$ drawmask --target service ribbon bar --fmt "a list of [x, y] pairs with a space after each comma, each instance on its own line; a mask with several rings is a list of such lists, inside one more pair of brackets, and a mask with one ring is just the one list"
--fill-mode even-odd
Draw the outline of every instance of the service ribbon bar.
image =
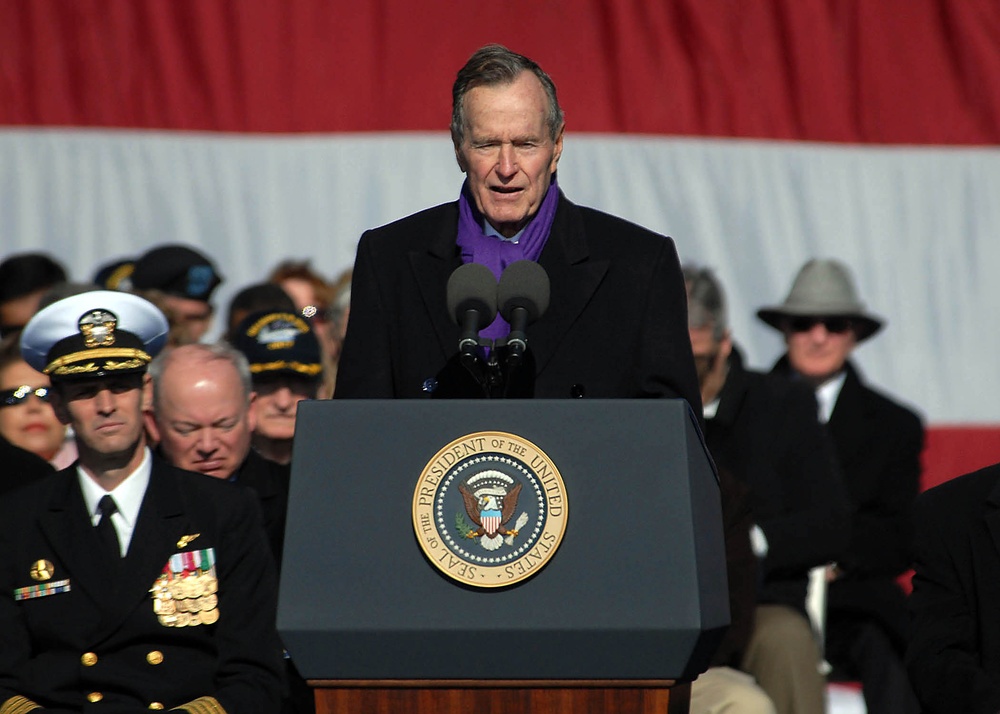
[[14, 590], [14, 597], [16, 601], [27, 600], [70, 591], [71, 590], [70, 579], [18, 588]]

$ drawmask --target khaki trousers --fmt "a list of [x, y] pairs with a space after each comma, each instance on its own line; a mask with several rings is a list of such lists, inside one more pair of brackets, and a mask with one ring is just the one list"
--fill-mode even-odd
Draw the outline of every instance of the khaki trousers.
[[825, 677], [820, 674], [821, 653], [810, 623], [803, 613], [783, 605], [757, 605], [754, 628], [742, 662], [742, 669], [752, 675], [774, 703], [777, 714], [825, 714]]

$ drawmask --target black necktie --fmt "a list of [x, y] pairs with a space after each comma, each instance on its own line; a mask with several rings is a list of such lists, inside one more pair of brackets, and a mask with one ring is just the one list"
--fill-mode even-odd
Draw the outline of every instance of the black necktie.
[[102, 544], [103, 551], [112, 563], [117, 563], [121, 558], [120, 542], [110, 516], [119, 510], [114, 500], [110, 495], [104, 495], [99, 502], [98, 507], [101, 514], [101, 518], [96, 528]]

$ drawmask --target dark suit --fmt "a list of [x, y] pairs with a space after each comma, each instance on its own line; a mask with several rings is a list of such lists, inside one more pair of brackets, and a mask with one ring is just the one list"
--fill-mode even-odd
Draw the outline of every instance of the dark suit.
[[290, 466], [278, 464], [265, 458], [251, 449], [247, 457], [234, 474], [234, 481], [238, 484], [252, 489], [257, 495], [261, 509], [264, 529], [268, 537], [272, 552], [280, 570], [286, 520], [290, 470]]
[[[902, 703], [913, 698], [902, 670], [901, 659], [909, 633], [905, 596], [895, 579], [909, 568], [912, 555], [911, 508], [919, 489], [923, 429], [919, 416], [864, 384], [851, 362], [847, 362], [845, 380], [827, 426], [834, 443], [852, 508], [850, 545], [838, 561], [842, 573], [828, 589], [827, 656], [836, 669], [848, 677], [861, 677], [869, 707], [872, 711], [909, 711], [913, 708]], [[785, 357], [775, 367], [780, 373], [790, 371]]]
[[739, 351], [734, 348], [729, 358], [728, 369], [715, 416], [706, 420], [706, 442], [722, 473], [730, 469], [748, 489], [754, 520], [767, 538], [768, 553], [761, 563], [762, 580], [757, 590], [754, 625], [739, 665], [749, 671], [772, 699], [777, 711], [822, 712], [824, 681], [817, 670], [820, 653], [804, 609], [808, 569], [836, 558], [847, 543], [849, 516], [846, 493], [836, 468], [831, 444], [817, 418], [815, 398], [809, 389], [777, 375], [768, 375], [744, 369]]
[[752, 511], [768, 542], [768, 554], [762, 565], [764, 578], [760, 602], [787, 605], [804, 613], [808, 569], [834, 560], [842, 554], [849, 537], [849, 505], [829, 439], [817, 419], [815, 398], [809, 388], [779, 376], [744, 370], [739, 352], [734, 349], [715, 418], [706, 420], [706, 444], [719, 465], [728, 468], [749, 487]]
[[[0, 703], [18, 694], [52, 709], [77, 710], [94, 705], [109, 712], [137, 712], [155, 702], [168, 709], [210, 695], [229, 712], [271, 714], [277, 710], [281, 687], [281, 651], [275, 628], [277, 580], [252, 493], [204, 476], [175, 469], [154, 456], [151, 475], [128, 551], [116, 579], [100, 555], [99, 537], [89, 518], [74, 466], [15, 493], [0, 505], [0, 633]], [[150, 589], [174, 553], [214, 549], [218, 579], [218, 621], [210, 626], [166, 627], [157, 620]], [[14, 590], [39, 584], [30, 576], [32, 564], [43, 559], [53, 563], [52, 582], [69, 579], [70, 591], [16, 601]], [[88, 704], [87, 695], [100, 692], [100, 705]], [[179, 539], [197, 534], [187, 545]]]
[[945, 483], [919, 496], [915, 508], [915, 571], [910, 606], [914, 616], [913, 635], [906, 655], [910, 677], [927, 714], [950, 714], [954, 712], [992, 714], [1000, 711], [1000, 463]]
[[[587, 397], [622, 398], [649, 396], [683, 397], [700, 415], [700, 399], [687, 329], [685, 288], [672, 240], [601, 212], [576, 206], [561, 196], [550, 234], [538, 261], [550, 276], [551, 296], [548, 312], [526, 331], [535, 366], [533, 396], [545, 398]], [[460, 333], [446, 306], [446, 284], [452, 272], [462, 264], [456, 241], [458, 213], [457, 202], [432, 208], [362, 235], [353, 274], [351, 315], [338, 371], [336, 398], [422, 397], [425, 380], [437, 378], [455, 355]]]

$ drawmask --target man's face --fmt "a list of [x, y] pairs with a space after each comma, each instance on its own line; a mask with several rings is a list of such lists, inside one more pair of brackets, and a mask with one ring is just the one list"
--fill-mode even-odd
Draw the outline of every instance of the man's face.
[[511, 84], [473, 87], [464, 98], [466, 125], [463, 143], [455, 148], [459, 166], [467, 173], [469, 186], [478, 209], [498, 232], [510, 238], [521, 230], [537, 212], [548, 189], [562, 151], [563, 131], [561, 126], [555, 141], [550, 135], [546, 122], [548, 100], [541, 82], [531, 72], [524, 72]]
[[297, 406], [301, 400], [315, 398], [319, 384], [316, 380], [290, 375], [277, 375], [272, 377], [254, 378], [254, 388], [257, 396], [255, 402], [256, 416], [257, 420], [255, 434], [272, 440], [288, 440], [293, 439]]
[[160, 447], [168, 460], [178, 467], [223, 479], [228, 478], [242, 463], [249, 452], [251, 432], [254, 426], [254, 409], [247, 401], [237, 370], [230, 362], [222, 359], [206, 360], [203, 356], [175, 355], [168, 361], [157, 385], [157, 397], [154, 407], [155, 430], [160, 440]]
[[840, 317], [821, 318], [797, 317], [786, 320], [784, 330], [790, 366], [808, 380], [818, 385], [840, 372], [857, 342], [855, 333], [849, 319]]
[[143, 410], [147, 402], [149, 389], [143, 375], [132, 374], [88, 379], [63, 380], [56, 384], [50, 395], [51, 403], [60, 421], [73, 427], [81, 460], [87, 466], [95, 459], [130, 457], [137, 448], [145, 444]]
[[212, 324], [213, 308], [209, 303], [199, 300], [171, 295], [167, 295], [164, 299], [164, 305], [172, 324], [171, 336], [176, 345], [192, 344], [198, 343], [207, 332]]
[[725, 382], [728, 358], [732, 348], [731, 339], [727, 336], [722, 340], [717, 340], [712, 325], [707, 327], [689, 328], [689, 334], [699, 383], [704, 403], [708, 403], [717, 396]]

